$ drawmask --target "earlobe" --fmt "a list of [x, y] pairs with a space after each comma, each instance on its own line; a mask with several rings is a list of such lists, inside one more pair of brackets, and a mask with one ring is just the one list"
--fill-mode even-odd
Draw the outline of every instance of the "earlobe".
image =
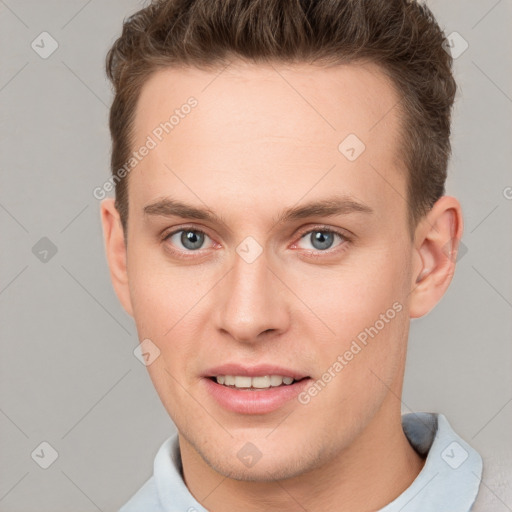
[[101, 219], [103, 230], [105, 249], [112, 282], [115, 292], [123, 307], [130, 316], [134, 316], [129, 291], [127, 267], [127, 252], [125, 242], [123, 229], [117, 209], [115, 207], [115, 201], [111, 198], [106, 198], [101, 203]]
[[417, 227], [414, 251], [416, 263], [413, 274], [410, 308], [410, 318], [417, 318], [425, 315], [437, 304], [446, 291], [454, 274], [457, 250], [463, 230], [463, 220], [460, 204], [455, 198], [448, 196], [442, 196], [434, 205], [430, 211]]

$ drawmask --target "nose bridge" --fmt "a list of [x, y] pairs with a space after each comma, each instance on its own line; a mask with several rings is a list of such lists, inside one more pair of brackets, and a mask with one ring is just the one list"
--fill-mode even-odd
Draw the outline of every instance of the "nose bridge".
[[228, 274], [221, 302], [217, 304], [219, 321], [218, 328], [230, 333], [235, 340], [248, 342], [255, 341], [262, 332], [272, 330], [279, 332], [286, 328], [288, 320], [288, 310], [278, 289], [279, 285], [275, 277], [268, 267], [268, 259], [266, 255], [261, 249], [259, 250], [249, 241], [247, 246], [242, 242], [237, 249], [232, 269]]

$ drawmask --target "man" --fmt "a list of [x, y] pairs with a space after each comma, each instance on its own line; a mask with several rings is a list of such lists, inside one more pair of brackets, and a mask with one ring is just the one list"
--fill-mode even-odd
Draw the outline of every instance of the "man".
[[116, 90], [109, 123], [113, 140], [112, 169], [117, 198], [102, 201], [101, 212], [111, 278], [122, 306], [134, 317], [150, 377], [178, 432], [163, 443], [155, 459], [154, 474], [120, 511], [386, 511], [469, 511], [477, 498], [483, 465], [479, 454], [453, 431], [445, 415], [435, 413], [401, 414], [401, 397], [410, 319], [426, 315], [441, 299], [452, 279], [463, 222], [459, 201], [443, 194], [450, 148], [450, 114], [456, 88], [442, 32], [427, 7], [407, 0], [312, 1], [158, 0], [129, 18], [107, 57], [107, 70]]

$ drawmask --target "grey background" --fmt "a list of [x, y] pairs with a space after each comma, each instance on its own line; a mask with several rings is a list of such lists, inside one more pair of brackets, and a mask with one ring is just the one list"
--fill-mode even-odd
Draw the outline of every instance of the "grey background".
[[[132, 353], [138, 342], [134, 323], [119, 304], [112, 287], [105, 258], [98, 203], [91, 192], [108, 178], [110, 141], [107, 119], [111, 93], [103, 71], [106, 51], [120, 32], [122, 20], [143, 5], [135, 0], [83, 1], [0, 0], [0, 153], [1, 157], [0, 218], [3, 248], [0, 271], [1, 340], [0, 371], [0, 511], [115, 511], [151, 476], [153, 458], [162, 441], [176, 431], [153, 388], [145, 368]], [[453, 149], [447, 193], [459, 197], [465, 217], [464, 249], [451, 287], [438, 306], [427, 316], [412, 322], [402, 410], [443, 412], [457, 432], [493, 464], [505, 466], [510, 476], [512, 436], [512, 200], [505, 196], [512, 184], [511, 163], [512, 87], [510, 59], [512, 0], [452, 1], [428, 1], [447, 35], [456, 30], [470, 46], [454, 63], [459, 88], [453, 122]], [[495, 483], [491, 474], [484, 476], [483, 491], [495, 495], [496, 511], [512, 510], [512, 493]], [[44, 471], [30, 455], [45, 440], [59, 453], [56, 461]], [[44, 60], [30, 46], [44, 30], [50, 33], [60, 46]], [[36, 254], [45, 236], [57, 247], [57, 254]]]

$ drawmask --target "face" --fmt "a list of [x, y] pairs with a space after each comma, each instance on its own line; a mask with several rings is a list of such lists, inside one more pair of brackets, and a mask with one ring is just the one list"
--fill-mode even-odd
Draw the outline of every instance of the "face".
[[[236, 63], [221, 72], [181, 69], [159, 71], [148, 80], [141, 93], [135, 119], [135, 148], [145, 145], [149, 134], [157, 143], [129, 174], [129, 202], [126, 294], [119, 293], [127, 311], [134, 316], [140, 340], [148, 339], [156, 356], [147, 369], [163, 403], [185, 442], [215, 471], [243, 480], [292, 477], [313, 469], [342, 451], [387, 407], [390, 388], [399, 395], [408, 333], [412, 259], [412, 245], [408, 230], [405, 173], [399, 166], [397, 94], [376, 65], [356, 64], [324, 68], [301, 65], [260, 66]], [[254, 375], [293, 375], [298, 382], [260, 390], [238, 390], [213, 382], [214, 375], [249, 376], [254, 369]], [[168, 133], [155, 130], [177, 109], [179, 120]], [[270, 379], [237, 379], [238, 385], [268, 385]], [[253, 468], [243, 462], [246, 455], [258, 457], [262, 455]], [[196, 99], [193, 108], [183, 108], [190, 96]]]

